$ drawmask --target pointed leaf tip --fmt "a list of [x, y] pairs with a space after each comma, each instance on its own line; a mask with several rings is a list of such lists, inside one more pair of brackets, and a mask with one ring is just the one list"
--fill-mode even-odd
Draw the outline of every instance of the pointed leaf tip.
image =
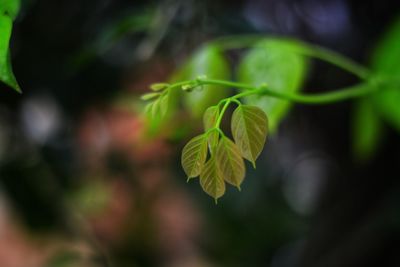
[[250, 162], [252, 163], [253, 169], [256, 169], [256, 165], [255, 161]]
[[154, 83], [156, 84], [151, 84], [150, 87], [151, 90], [155, 91], [159, 91], [165, 89], [170, 86], [168, 83]]
[[206, 163], [200, 175], [200, 182], [201, 186], [205, 192], [216, 200], [225, 194], [225, 183], [221, 172], [215, 159], [216, 158], [212, 156]]
[[157, 97], [161, 94], [158, 93], [147, 93], [140, 96], [141, 100], [149, 100]]

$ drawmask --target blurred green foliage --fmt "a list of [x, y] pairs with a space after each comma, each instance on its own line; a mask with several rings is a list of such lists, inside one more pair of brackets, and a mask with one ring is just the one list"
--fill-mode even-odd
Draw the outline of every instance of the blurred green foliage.
[[[222, 80], [230, 79], [230, 68], [228, 63], [221, 50], [217, 46], [211, 45], [205, 45], [198, 50], [194, 54], [183, 67], [180, 71], [179, 79], [185, 80], [194, 79], [201, 75], [204, 75], [209, 78], [214, 79], [224, 79]], [[185, 94], [184, 101], [186, 107], [192, 113], [194, 117], [199, 118], [203, 115], [204, 111], [210, 106], [217, 104], [220, 100], [228, 95], [228, 91], [225, 87], [213, 85], [206, 85], [196, 89], [189, 93]]]
[[371, 97], [367, 97], [359, 100], [355, 103], [354, 108], [352, 120], [353, 131], [352, 135], [353, 141], [353, 151], [355, 158], [361, 161], [365, 161], [372, 158], [377, 149], [380, 144], [383, 130], [383, 125], [379, 116], [374, 106], [371, 101]]
[[[388, 31], [378, 45], [373, 55], [371, 67], [377, 75], [381, 75], [384, 80], [387, 77], [393, 77], [400, 80], [400, 18]], [[394, 85], [386, 85], [391, 88], [382, 88], [381, 92], [374, 95], [375, 103], [381, 116], [394, 127], [400, 131], [400, 89], [398, 84]]]
[[382, 119], [399, 131], [400, 131], [400, 61], [400, 19], [398, 19], [389, 29], [377, 46], [372, 56], [371, 64], [371, 68], [373, 72], [373, 79], [391, 79], [396, 82], [380, 85], [380, 91], [366, 98], [360, 100], [356, 103], [354, 111], [352, 124], [353, 130], [353, 151], [356, 157], [360, 160], [367, 160], [372, 158], [381, 141], [383, 129]]
[[3, 14], [5, 14], [12, 18], [13, 20], [17, 17], [20, 7], [20, 0], [0, 0], [0, 12]]
[[[284, 92], [294, 92], [299, 91], [306, 77], [307, 69], [307, 63], [305, 57], [295, 52], [300, 49], [299, 45], [294, 41], [274, 39], [267, 39], [260, 42], [245, 55], [239, 67], [239, 81], [257, 86], [259, 86], [265, 83], [274, 90]], [[266, 96], [251, 96], [247, 98], [247, 103], [261, 107], [268, 116], [269, 122], [269, 128], [271, 132], [276, 131], [277, 127], [288, 111], [291, 105], [288, 101]]]
[[12, 23], [18, 13], [20, 6], [20, 0], [0, 0], [0, 80], [20, 93], [20, 88], [13, 73], [11, 63], [11, 57], [9, 48], [9, 44], [11, 36], [12, 30]]

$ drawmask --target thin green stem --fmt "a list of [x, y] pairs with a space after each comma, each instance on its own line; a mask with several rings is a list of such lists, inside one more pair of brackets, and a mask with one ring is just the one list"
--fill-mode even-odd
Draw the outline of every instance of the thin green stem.
[[301, 46], [298, 53], [325, 61], [345, 70], [357, 76], [361, 79], [365, 80], [370, 77], [370, 71], [365, 67], [347, 58], [340, 54], [330, 50], [321, 47], [316, 45], [311, 45], [300, 41]]
[[307, 43], [285, 37], [273, 36], [267, 36], [260, 34], [252, 34], [248, 35], [228, 36], [219, 38], [211, 42], [210, 43], [219, 47], [224, 50], [242, 49], [254, 46], [261, 40], [272, 40], [274, 39], [287, 40], [298, 44], [297, 49], [294, 45], [294, 52], [307, 56], [316, 58], [327, 62], [351, 73], [364, 80], [370, 76], [370, 72], [367, 68], [340, 54], [325, 48], [320, 47], [320, 46]]
[[236, 103], [238, 106], [242, 105], [242, 103], [234, 96], [230, 98], [232, 102]]
[[201, 79], [196, 79], [199, 85], [208, 85], [206, 84], [218, 85], [226, 87], [230, 87], [240, 89], [249, 90], [253, 90], [254, 88], [255, 87], [248, 84], [247, 84], [235, 82], [224, 80], [212, 79], [205, 78]]
[[231, 102], [231, 100], [232, 99], [228, 98], [223, 107], [217, 119], [215, 126], [215, 128], [218, 128], [219, 129], [223, 116], [226, 110]]
[[299, 94], [287, 93], [279, 92], [267, 89], [259, 89], [252, 92], [255, 94], [266, 95], [299, 103], [317, 105], [333, 103], [346, 100], [363, 96], [367, 95], [373, 92], [377, 91], [377, 88], [369, 85], [361, 84], [354, 86], [345, 88], [337, 91], [325, 93], [310, 95]]
[[269, 89], [267, 85], [263, 84], [257, 87], [252, 85], [224, 80], [199, 78], [197, 79], [184, 81], [171, 85], [168, 89], [179, 87], [184, 87], [185, 85], [189, 85], [193, 87], [207, 85], [215, 85], [245, 90], [245, 91], [228, 98], [221, 100], [217, 106], [221, 106], [225, 102], [219, 118], [218, 127], [223, 114], [230, 103], [238, 101], [237, 99], [251, 95], [268, 95], [268, 96], [299, 103], [316, 105], [321, 104], [327, 104], [359, 97], [367, 95], [376, 91], [384, 84], [398, 85], [399, 81], [395, 80], [377, 79], [370, 79], [369, 81], [352, 86], [344, 88], [331, 92], [315, 94], [304, 94], [281, 92]]
[[170, 90], [176, 88], [182, 88], [183, 86], [192, 84], [196, 81], [192, 80], [186, 80], [184, 81], [178, 82], [173, 84], [169, 86], [168, 86], [166, 90]]
[[200, 83], [206, 85], [219, 85], [228, 87], [246, 89], [246, 91], [235, 95], [233, 97], [223, 100], [226, 101], [220, 116], [227, 107], [231, 101], [247, 96], [252, 95], [266, 95], [277, 98], [304, 104], [323, 104], [332, 103], [349, 99], [367, 95], [375, 91], [380, 87], [366, 83], [362, 83], [354, 86], [348, 87], [332, 92], [309, 95], [303, 94], [280, 92], [270, 89], [265, 85], [258, 87], [253, 86], [245, 84], [228, 81], [211, 79], [201, 79]]

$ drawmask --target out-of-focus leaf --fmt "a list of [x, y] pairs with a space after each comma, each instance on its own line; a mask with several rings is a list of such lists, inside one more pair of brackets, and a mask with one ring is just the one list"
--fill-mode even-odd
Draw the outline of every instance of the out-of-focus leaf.
[[382, 134], [383, 126], [379, 117], [374, 107], [369, 98], [365, 98], [360, 100], [356, 103], [352, 121], [353, 131], [353, 152], [355, 156], [358, 160], [365, 161], [371, 158], [375, 152], [378, 147], [381, 140]]
[[[171, 108], [171, 102], [173, 102], [170, 91], [161, 93], [150, 93], [146, 94], [141, 98], [150, 98], [152, 101], [146, 105], [144, 109], [144, 113], [147, 123], [147, 132], [149, 136], [157, 136], [171, 125], [171, 118], [174, 111], [172, 106]], [[158, 95], [159, 97], [154, 99], [153, 97], [157, 97]]]
[[167, 93], [160, 96], [159, 101], [159, 107], [160, 117], [163, 118], [167, 115], [169, 107], [169, 93]]
[[150, 86], [151, 90], [155, 91], [159, 91], [164, 89], [168, 87], [170, 85], [167, 83], [157, 83], [153, 84]]
[[147, 118], [151, 119], [151, 113], [153, 102], [151, 102], [147, 104], [144, 109], [144, 114], [145, 114]]
[[[300, 49], [295, 41], [276, 39], [265, 39], [259, 43], [245, 55], [239, 67], [239, 80], [242, 82], [252, 84], [256, 86], [260, 86], [265, 83], [273, 90], [284, 92], [294, 92], [299, 90], [305, 78], [308, 64], [304, 56], [295, 52]], [[266, 96], [251, 96], [245, 99], [248, 104], [260, 106], [268, 115], [270, 131], [274, 132], [282, 119], [286, 114], [290, 106], [289, 102]]]
[[216, 160], [223, 177], [225, 181], [235, 186], [240, 190], [240, 186], [245, 176], [245, 167], [244, 162], [239, 149], [236, 144], [226, 137], [222, 137], [217, 147], [216, 154]]
[[142, 100], [149, 100], [157, 97], [161, 94], [157, 93], [145, 93], [147, 94], [143, 94], [141, 97]]
[[[211, 45], [207, 45], [198, 50], [180, 72], [179, 79], [194, 79], [200, 76], [204, 75], [208, 78], [215, 79], [229, 79], [230, 75], [229, 66], [222, 52], [218, 47]], [[184, 102], [185, 106], [191, 111], [194, 117], [199, 118], [208, 107], [218, 103], [220, 99], [226, 97], [228, 92], [226, 88], [215, 85], [206, 85], [200, 88], [197, 88], [190, 92], [185, 93]]]
[[160, 128], [162, 124], [165, 119], [168, 119], [167, 116], [169, 109], [169, 105], [170, 99], [169, 92], [164, 92], [163, 94], [157, 93], [149, 93], [145, 94], [141, 97], [143, 101], [144, 100], [149, 100], [154, 99], [153, 101], [148, 104], [145, 108], [145, 113], [147, 118], [150, 123], [152, 130], [155, 131]]
[[[204, 114], [203, 119], [204, 130], [206, 131], [214, 127], [218, 118], [219, 114], [219, 110], [218, 106], [211, 106], [206, 110]], [[208, 142], [211, 153], [213, 153], [214, 150], [218, 143], [218, 141], [219, 133], [216, 131], [212, 131], [214, 132], [209, 133]]]
[[206, 163], [200, 175], [200, 183], [203, 189], [206, 193], [214, 198], [216, 203], [217, 203], [217, 199], [224, 195], [225, 191], [225, 184], [223, 176], [221, 170], [220, 170], [216, 160], [215, 157], [212, 156]]
[[9, 16], [14, 20], [18, 14], [20, 7], [20, 0], [0, 0], [0, 14], [8, 15]]
[[243, 157], [251, 162], [255, 168], [255, 161], [260, 154], [264, 146], [266, 140], [268, 129], [268, 122], [267, 117], [263, 111], [259, 108], [255, 106], [243, 105], [239, 105], [235, 110], [232, 116], [231, 126], [232, 134], [237, 145]]
[[0, 13], [0, 80], [20, 93], [20, 88], [16, 80], [12, 70], [10, 57], [9, 44], [10, 39], [12, 30], [12, 18], [8, 15]]
[[382, 87], [380, 92], [376, 93], [373, 97], [378, 111], [386, 120], [400, 131], [400, 85], [399, 85], [400, 69], [400, 18], [397, 21], [387, 33], [377, 47], [372, 58], [372, 68], [375, 73], [384, 77], [392, 77], [398, 79], [397, 85], [386, 85]]
[[184, 170], [189, 179], [195, 177], [199, 175], [203, 169], [206, 160], [207, 154], [207, 139], [204, 134], [195, 137], [188, 142], [183, 149], [182, 153], [181, 162]]
[[158, 97], [153, 103], [151, 110], [151, 119], [155, 121], [159, 121], [157, 120], [161, 117], [159, 116], [160, 114], [160, 100]]

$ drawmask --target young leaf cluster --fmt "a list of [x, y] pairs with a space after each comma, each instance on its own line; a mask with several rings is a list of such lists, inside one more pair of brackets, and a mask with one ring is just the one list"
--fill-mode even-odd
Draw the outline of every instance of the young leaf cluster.
[[244, 159], [249, 160], [255, 168], [255, 161], [260, 154], [264, 146], [266, 140], [268, 129], [267, 125], [268, 123], [266, 114], [259, 108], [255, 106], [243, 105], [237, 100], [238, 106], [233, 113], [231, 121], [232, 140], [225, 135], [220, 128], [220, 124], [223, 116], [228, 106], [231, 102], [230, 97], [220, 102], [226, 104], [220, 109], [221, 105], [211, 106], [205, 112], [203, 117], [204, 133], [193, 138], [183, 148], [181, 160], [184, 171], [189, 179], [199, 176], [201, 188], [216, 200], [225, 194], [225, 182], [237, 187], [239, 190], [245, 176], [245, 168]]
[[[239, 189], [245, 176], [245, 167], [244, 160], [251, 162], [253, 167], [263, 148], [268, 134], [273, 134], [290, 109], [292, 102], [313, 105], [323, 105], [356, 98], [362, 98], [356, 110], [354, 118], [355, 122], [354, 140], [358, 140], [354, 147], [363, 154], [372, 153], [381, 134], [381, 123], [378, 114], [400, 129], [399, 103], [400, 95], [400, 82], [398, 78], [399, 62], [400, 23], [398, 22], [380, 46], [372, 63], [373, 71], [334, 52], [320, 47], [285, 38], [269, 38], [257, 36], [253, 38], [236, 36], [229, 38], [221, 38], [201, 47], [173, 77], [171, 84], [156, 84], [151, 86], [152, 92], [141, 97], [150, 101], [146, 108], [150, 118], [158, 120], [162, 119], [171, 107], [171, 99], [178, 95], [176, 91], [183, 92], [183, 104], [191, 113], [193, 118], [203, 115], [204, 133], [193, 138], [187, 143], [182, 152], [181, 162], [188, 179], [199, 177], [202, 189], [216, 200], [225, 194], [226, 183], [233, 185]], [[316, 94], [301, 94], [300, 90], [308, 71], [308, 58], [315, 58], [325, 61], [353, 74], [361, 80], [359, 84], [338, 90]], [[250, 48], [240, 60], [236, 73], [232, 75], [224, 54], [224, 50]], [[232, 141], [219, 127], [230, 103], [238, 105], [230, 118]], [[228, 97], [227, 88], [240, 90], [237, 94]], [[233, 75], [238, 81], [229, 81]]]
[[154, 92], [147, 93], [141, 96], [142, 101], [143, 100], [150, 101], [147, 105], [145, 109], [145, 113], [153, 120], [156, 120], [161, 119], [166, 115], [168, 111], [169, 101], [169, 89], [168, 91], [169, 84], [163, 83], [152, 84], [151, 88]]

